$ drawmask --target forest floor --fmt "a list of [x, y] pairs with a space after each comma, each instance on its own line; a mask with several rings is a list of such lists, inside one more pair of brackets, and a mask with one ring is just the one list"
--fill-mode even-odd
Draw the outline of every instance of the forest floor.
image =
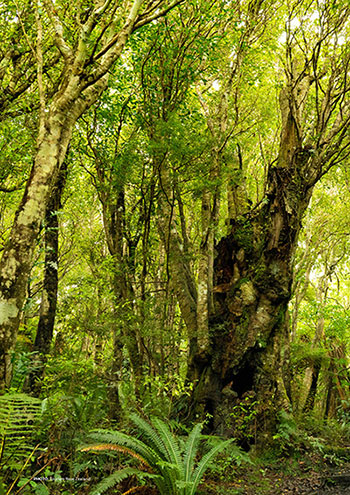
[[289, 463], [287, 462], [280, 466], [275, 466], [260, 468], [256, 466], [237, 472], [237, 478], [231, 482], [222, 480], [209, 481], [202, 485], [200, 493], [203, 495], [350, 495], [350, 463], [345, 461], [343, 465], [331, 466], [326, 463], [322, 464], [319, 459], [315, 460], [314, 466], [310, 465], [310, 458], [308, 462], [302, 461], [296, 461], [291, 459]]

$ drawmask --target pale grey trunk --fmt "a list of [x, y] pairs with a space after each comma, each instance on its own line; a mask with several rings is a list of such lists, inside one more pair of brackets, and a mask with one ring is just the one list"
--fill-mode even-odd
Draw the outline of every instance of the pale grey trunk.
[[[86, 71], [85, 64], [88, 58], [89, 36], [93, 28], [96, 16], [104, 12], [98, 6], [80, 28], [78, 45], [72, 49], [63, 36], [63, 27], [51, 3], [45, 1], [44, 6], [51, 22], [56, 45], [65, 60], [65, 65], [59, 87], [47, 109], [45, 109], [45, 100], [40, 73], [40, 64], [38, 59], [38, 80], [41, 106], [37, 153], [29, 180], [11, 232], [10, 239], [4, 251], [0, 266], [0, 391], [9, 385], [11, 377], [11, 356], [16, 340], [21, 311], [25, 297], [26, 286], [31, 267], [31, 263], [36, 239], [45, 214], [50, 192], [64, 159], [74, 126], [79, 116], [96, 101], [107, 86], [109, 69], [119, 57], [136, 23], [142, 0], [136, 0], [129, 5], [128, 14], [122, 27], [118, 33], [114, 30], [117, 23], [112, 23], [108, 38], [101, 50], [98, 64], [94, 62], [93, 70]], [[152, 20], [152, 16], [143, 22], [146, 24]]]
[[45, 246], [44, 277], [40, 308], [40, 313], [35, 340], [33, 348], [32, 369], [29, 374], [26, 386], [33, 394], [39, 396], [41, 388], [41, 380], [44, 374], [44, 370], [48, 355], [50, 351], [52, 340], [56, 313], [58, 289], [58, 270], [59, 258], [58, 254], [59, 240], [59, 228], [58, 211], [62, 208], [61, 199], [66, 180], [67, 172], [67, 167], [65, 162], [61, 168], [58, 178], [57, 183], [53, 188], [46, 213], [44, 238]]
[[45, 124], [45, 133], [40, 144], [26, 189], [20, 206], [17, 212], [9, 241], [6, 246], [0, 264], [0, 390], [9, 385], [11, 378], [11, 355], [16, 341], [21, 312], [26, 293], [27, 280], [31, 269], [33, 253], [35, 248], [35, 242], [42, 222], [45, 216], [46, 209], [52, 186], [56, 180], [57, 174], [63, 162], [70, 139], [75, 119], [74, 115], [57, 112], [50, 116]]

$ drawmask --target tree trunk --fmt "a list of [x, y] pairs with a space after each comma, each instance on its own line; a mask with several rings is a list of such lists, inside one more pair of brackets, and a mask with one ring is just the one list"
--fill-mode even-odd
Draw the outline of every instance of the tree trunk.
[[[138, 18], [142, 0], [135, 0], [129, 6], [127, 14], [120, 30], [116, 32], [118, 23], [112, 23], [99, 53], [99, 60], [90, 66], [94, 54], [89, 53], [91, 46], [91, 34], [96, 24], [95, 19], [103, 14], [103, 9], [99, 6], [92, 10], [85, 23], [80, 26], [77, 46], [71, 47], [63, 36], [64, 30], [57, 13], [49, 2], [45, 2], [45, 8], [50, 19], [55, 36], [54, 41], [64, 60], [64, 66], [58, 88], [47, 108], [45, 104], [45, 93], [42, 79], [43, 65], [41, 45], [38, 41], [38, 81], [40, 101], [40, 119], [38, 135], [37, 151], [33, 166], [20, 207], [16, 215], [9, 242], [5, 248], [0, 264], [0, 391], [10, 384], [11, 376], [11, 357], [16, 341], [21, 312], [25, 296], [27, 281], [31, 268], [31, 262], [39, 229], [44, 219], [52, 185], [56, 183], [57, 177], [65, 157], [75, 123], [82, 114], [95, 103], [107, 86], [109, 70], [119, 57], [129, 37], [134, 29], [152, 21], [152, 15], [143, 20]], [[169, 8], [157, 13], [157, 16], [165, 15]]]
[[[325, 335], [325, 319], [322, 312], [327, 303], [327, 296], [331, 277], [338, 263], [331, 263], [329, 267], [326, 260], [324, 274], [319, 278], [317, 290], [317, 302], [321, 312], [318, 318], [316, 326], [315, 333], [312, 343], [311, 348], [317, 348], [324, 341]], [[305, 372], [303, 388], [299, 398], [299, 409], [303, 410], [303, 412], [308, 412], [312, 410], [314, 406], [318, 380], [320, 373], [322, 363], [320, 358], [312, 362]]]
[[340, 405], [346, 413], [347, 411], [347, 397], [340, 380], [341, 372], [340, 367], [343, 367], [343, 362], [345, 362], [345, 343], [333, 343], [329, 352], [329, 356], [330, 360], [327, 372], [326, 399], [325, 413], [324, 418], [335, 418]]
[[28, 387], [31, 392], [38, 396], [40, 392], [40, 380], [43, 376], [47, 355], [50, 351], [52, 340], [56, 313], [58, 286], [58, 255], [59, 229], [58, 212], [61, 208], [61, 198], [66, 179], [67, 169], [63, 164], [56, 185], [53, 190], [46, 213], [45, 220], [45, 249], [44, 278], [39, 320], [33, 350], [36, 353], [33, 362], [35, 368], [30, 374], [28, 378]]
[[[209, 325], [209, 315], [213, 310], [213, 274], [214, 258], [215, 234], [219, 219], [219, 205], [220, 191], [217, 185], [213, 192], [208, 189], [204, 190], [202, 195], [201, 216], [201, 227], [202, 235], [199, 252], [198, 263], [197, 290], [197, 310], [196, 355], [202, 354], [204, 358], [210, 350]], [[217, 180], [220, 175], [222, 158], [220, 153], [213, 149], [212, 156], [213, 165], [210, 171], [210, 180]], [[194, 356], [192, 353], [189, 357], [189, 367], [191, 370], [192, 366], [191, 360]], [[188, 377], [192, 381], [194, 377]]]
[[164, 156], [161, 160], [155, 158], [154, 163], [155, 169], [159, 171], [159, 177], [160, 191], [158, 203], [159, 211], [157, 217], [157, 224], [160, 237], [166, 253], [170, 276], [170, 286], [176, 295], [181, 312], [182, 317], [186, 325], [190, 347], [190, 354], [196, 346], [197, 324], [197, 291], [189, 260], [186, 243], [186, 239], [181, 239], [177, 231], [175, 202], [174, 193], [174, 186], [171, 182], [168, 165]]
[[[138, 330], [135, 322], [129, 317], [133, 312], [134, 293], [130, 273], [133, 269], [134, 258], [130, 251], [134, 248], [129, 246], [129, 252], [125, 254], [125, 192], [123, 186], [117, 188], [111, 186], [107, 193], [100, 193], [100, 200], [102, 204], [104, 228], [109, 251], [113, 258], [112, 286], [114, 297], [114, 313], [115, 321], [113, 329], [113, 359], [111, 372], [110, 399], [110, 417], [115, 420], [120, 420], [120, 408], [118, 391], [122, 364], [122, 349], [124, 344], [126, 347], [134, 377], [136, 395], [137, 395], [139, 381], [142, 374], [142, 355], [140, 351]], [[101, 164], [96, 163], [101, 184], [106, 185], [103, 177]]]
[[215, 299], [215, 313], [211, 316], [210, 326], [213, 350], [209, 360], [205, 363], [198, 362], [201, 379], [196, 389], [195, 401], [196, 407], [201, 404], [205, 410], [213, 415], [213, 429], [227, 432], [230, 428], [228, 419], [229, 413], [238, 401], [251, 392], [255, 393], [256, 408], [260, 411], [258, 426], [261, 434], [265, 429], [269, 431], [277, 411], [287, 400], [282, 378], [282, 350], [288, 342], [284, 321], [290, 294], [292, 278], [292, 255], [295, 248], [300, 219], [307, 203], [305, 198], [296, 215], [283, 215], [280, 202], [283, 185], [284, 169], [276, 169], [274, 173], [278, 186], [271, 195], [269, 204], [255, 215], [251, 213], [236, 221], [229, 236], [222, 239], [217, 247], [218, 255], [215, 266], [216, 285], [214, 289]]
[[[309, 159], [307, 152], [302, 152], [301, 136], [298, 127], [298, 119], [293, 115], [294, 109], [290, 104], [291, 94], [283, 89], [281, 96], [282, 128], [279, 154], [276, 165], [271, 167], [268, 174], [266, 196], [258, 206], [232, 220], [232, 232], [218, 243], [214, 271], [214, 310], [210, 318], [211, 352], [205, 361], [201, 355], [193, 359], [200, 379], [194, 389], [192, 400], [192, 412], [200, 415], [206, 412], [212, 415], [211, 429], [227, 434], [235, 433], [231, 415], [235, 407], [247, 398], [254, 407], [253, 421], [250, 427], [255, 429], [260, 440], [273, 431], [278, 411], [289, 402], [283, 381], [282, 358], [288, 346], [288, 327], [284, 322], [290, 296], [293, 276], [293, 257], [303, 216], [311, 196], [312, 186], [304, 177], [305, 160]], [[297, 98], [304, 98], [306, 91], [300, 91]], [[299, 99], [298, 112], [301, 104]]]
[[76, 119], [70, 112], [67, 116], [60, 112], [55, 112], [45, 121], [45, 133], [39, 146], [37, 154], [21, 204], [17, 212], [9, 241], [4, 251], [0, 266], [0, 340], [1, 344], [0, 353], [0, 390], [9, 385], [11, 378], [11, 355], [16, 341], [19, 322], [23, 303], [25, 298], [27, 281], [31, 268], [33, 252], [41, 224], [45, 217], [47, 205], [52, 187], [56, 183], [58, 173], [62, 165], [71, 136], [72, 128]]
[[307, 413], [312, 411], [314, 407], [318, 383], [318, 381], [321, 369], [321, 361], [319, 360], [313, 364], [312, 368], [310, 368], [311, 374], [311, 382], [309, 387], [308, 392], [303, 409], [303, 413]]

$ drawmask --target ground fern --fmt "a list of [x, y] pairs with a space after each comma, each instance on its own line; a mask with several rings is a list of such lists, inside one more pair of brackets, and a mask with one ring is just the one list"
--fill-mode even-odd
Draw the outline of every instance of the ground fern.
[[98, 495], [131, 474], [135, 475], [140, 478], [150, 477], [156, 485], [161, 495], [195, 495], [201, 478], [215, 456], [233, 440], [224, 441], [209, 450], [196, 466], [195, 461], [201, 437], [202, 424], [195, 425], [185, 442], [179, 440], [164, 422], [154, 417], [151, 425], [143, 419], [136, 415], [132, 415], [131, 419], [138, 428], [143, 440], [134, 437], [123, 433], [100, 430], [93, 432], [90, 436], [90, 440], [100, 443], [81, 447], [80, 451], [121, 451], [139, 460], [143, 465], [148, 467], [148, 474], [140, 469], [126, 468], [118, 471], [99, 483], [93, 491], [91, 495]]
[[21, 458], [26, 458], [33, 447], [30, 441], [30, 437], [35, 430], [38, 420], [41, 415], [41, 401], [25, 394], [14, 393], [9, 393], [4, 395], [0, 396], [0, 449], [2, 462], [9, 457], [16, 459]]

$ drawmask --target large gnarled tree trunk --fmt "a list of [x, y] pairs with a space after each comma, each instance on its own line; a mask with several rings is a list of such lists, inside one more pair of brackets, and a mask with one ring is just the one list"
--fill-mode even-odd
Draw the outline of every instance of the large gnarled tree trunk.
[[211, 427], [219, 433], [236, 434], [234, 412], [241, 407], [250, 408], [252, 421], [243, 434], [247, 437], [264, 440], [273, 429], [277, 419], [277, 412], [288, 405], [288, 398], [283, 379], [283, 355], [288, 349], [289, 334], [286, 316], [293, 278], [293, 258], [303, 217], [309, 202], [314, 185], [326, 170], [342, 156], [344, 129], [348, 124], [348, 108], [346, 102], [331, 127], [326, 128], [332, 101], [332, 77], [329, 81], [329, 92], [319, 104], [318, 117], [314, 123], [314, 131], [319, 142], [313, 146], [314, 138], [306, 133], [304, 106], [314, 79], [310, 76], [307, 63], [302, 70], [294, 68], [294, 61], [290, 60], [290, 70], [287, 74], [287, 83], [280, 95], [280, 106], [282, 121], [279, 152], [276, 162], [271, 165], [268, 172], [266, 194], [261, 203], [233, 219], [231, 232], [218, 243], [214, 271], [214, 309], [210, 318], [211, 350], [205, 359], [201, 353], [194, 357], [193, 363], [200, 378], [194, 389], [192, 400], [192, 413], [200, 414], [209, 413], [212, 417]]

